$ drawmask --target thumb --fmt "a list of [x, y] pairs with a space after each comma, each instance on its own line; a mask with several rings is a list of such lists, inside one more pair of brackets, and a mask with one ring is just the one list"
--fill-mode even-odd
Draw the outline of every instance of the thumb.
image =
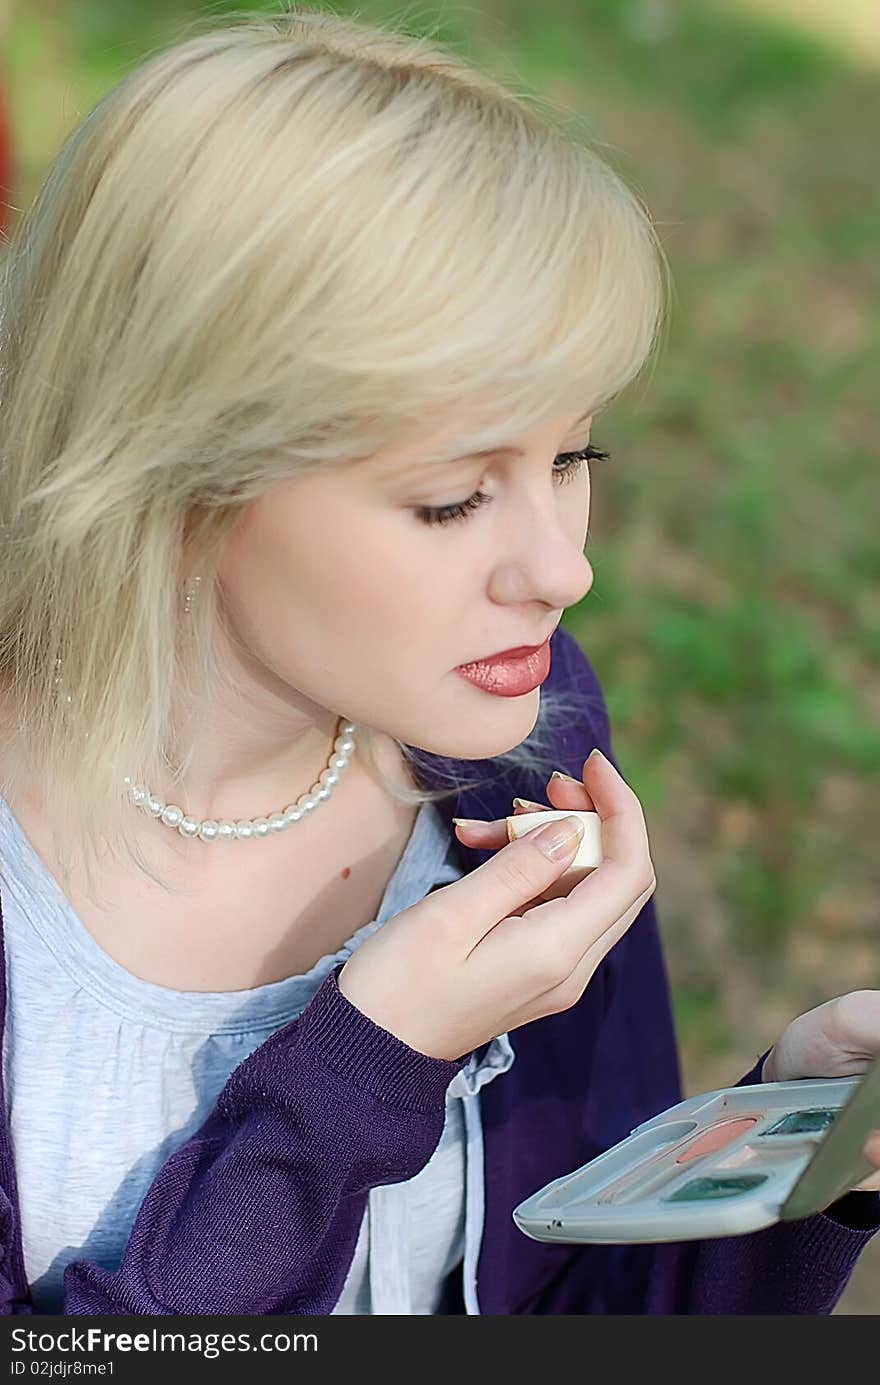
[[463, 877], [449, 888], [454, 892], [474, 895], [475, 906], [463, 908], [461, 914], [468, 932], [468, 946], [471, 951], [500, 920], [546, 891], [571, 863], [583, 837], [584, 825], [576, 815], [570, 815], [534, 829], [504, 846], [488, 861]]

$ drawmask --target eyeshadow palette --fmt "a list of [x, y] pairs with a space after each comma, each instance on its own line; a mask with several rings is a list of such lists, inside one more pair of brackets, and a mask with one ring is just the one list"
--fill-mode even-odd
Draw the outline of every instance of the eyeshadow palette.
[[682, 1102], [637, 1127], [627, 1138], [580, 1168], [548, 1184], [513, 1209], [514, 1222], [528, 1237], [542, 1241], [602, 1243], [679, 1241], [741, 1234], [823, 1210], [873, 1171], [862, 1155], [868, 1132], [880, 1128], [880, 1058], [861, 1077], [801, 1080], [719, 1089]]

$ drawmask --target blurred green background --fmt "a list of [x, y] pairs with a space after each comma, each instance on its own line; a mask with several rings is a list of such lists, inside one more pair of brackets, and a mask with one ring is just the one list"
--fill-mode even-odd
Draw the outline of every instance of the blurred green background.
[[[523, 83], [577, 111], [651, 209], [670, 260], [675, 284], [669, 337], [656, 364], [596, 421], [593, 440], [614, 459], [596, 470], [588, 552], [597, 576], [588, 598], [564, 617], [603, 679], [620, 767], [644, 803], [659, 885], [655, 896], [669, 958], [687, 1094], [736, 1081], [796, 1014], [847, 990], [879, 986], [880, 857], [876, 806], [880, 749], [880, 486], [876, 456], [880, 338], [877, 327], [880, 91], [880, 6], [865, 0], [483, 0], [477, 5], [336, 2], [322, 7], [433, 34], [495, 73]], [[170, 0], [0, 0], [0, 26], [14, 143], [13, 209], [27, 205], [66, 133], [117, 78], [198, 18], [245, 9], [280, 10], [282, 2], [193, 5]], [[864, 1254], [837, 1313], [880, 1313], [880, 1243]]]

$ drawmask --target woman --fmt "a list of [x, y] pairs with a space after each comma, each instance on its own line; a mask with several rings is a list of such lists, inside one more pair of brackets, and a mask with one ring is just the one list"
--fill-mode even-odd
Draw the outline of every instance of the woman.
[[[435, 44], [330, 13], [245, 18], [187, 39], [130, 73], [74, 131], [15, 236], [3, 282], [0, 645], [3, 744], [0, 897], [9, 983], [4, 1024], [8, 1122], [0, 1134], [7, 1313], [665, 1313], [830, 1311], [880, 1220], [877, 1175], [814, 1217], [743, 1238], [632, 1248], [539, 1244], [521, 1236], [510, 1215], [518, 1201], [681, 1096], [644, 814], [613, 762], [604, 697], [589, 662], [558, 620], [593, 584], [587, 556], [592, 419], [649, 359], [663, 312], [663, 258], [645, 209], [605, 163], [517, 96]], [[743, 1080], [856, 1072], [880, 1049], [878, 992], [859, 992], [799, 1018]], [[601, 814], [606, 861], [574, 889], [562, 879], [575, 847], [547, 856], [533, 835], [504, 847], [498, 828], [515, 795]], [[493, 656], [519, 646], [538, 647], [515, 672]], [[575, 784], [546, 778], [563, 766]]]

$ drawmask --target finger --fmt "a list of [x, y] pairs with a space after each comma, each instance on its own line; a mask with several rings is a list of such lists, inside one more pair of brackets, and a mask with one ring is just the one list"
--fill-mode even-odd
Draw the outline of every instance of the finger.
[[874, 1171], [854, 1186], [853, 1191], [880, 1191], [880, 1130], [874, 1130], [867, 1136], [863, 1151], [866, 1162], [873, 1167]]
[[[513, 798], [511, 815], [540, 811], [573, 809], [581, 811], [597, 811], [583, 779], [579, 781], [570, 776], [565, 775], [559, 778], [549, 777], [547, 789], [548, 803], [540, 803], [524, 798]], [[475, 820], [453, 819], [456, 836], [464, 843], [478, 849], [495, 849], [507, 843], [505, 819], [486, 821]]]
[[[641, 910], [656, 888], [656, 879], [641, 805], [614, 768], [606, 760], [607, 776], [612, 781], [605, 797], [595, 786], [592, 794], [602, 825], [603, 860], [587, 873], [578, 872], [573, 883], [563, 875], [555, 879], [534, 899], [511, 912], [511, 916], [521, 917], [535, 907], [562, 899], [573, 907], [570, 916], [576, 933], [578, 918], [607, 916], [606, 928], [612, 926], [633, 904], [633, 885], [641, 882], [644, 888], [635, 902], [635, 912], [627, 916], [620, 929], [621, 935]], [[602, 934], [595, 933], [583, 940], [582, 952], [597, 943], [602, 947]], [[610, 855], [607, 841], [608, 823], [614, 821], [614, 856]], [[609, 915], [607, 907], [613, 900], [617, 909]], [[614, 938], [607, 942], [607, 948], [613, 946]]]
[[[561, 777], [548, 779], [548, 797], [551, 801], [550, 805], [519, 797], [513, 798], [513, 816], [544, 811], [563, 810], [570, 808], [580, 811], [596, 811], [592, 800], [583, 782], [557, 772]], [[512, 917], [520, 917], [538, 904], [568, 894], [572, 883], [564, 885], [560, 882], [555, 882], [549, 889], [510, 912]], [[493, 831], [490, 846], [497, 843], [498, 832]]]
[[[467, 845], [475, 849], [498, 849], [508, 843], [507, 818], [487, 820], [452, 819], [457, 838]], [[555, 811], [546, 804], [533, 803], [531, 800], [514, 798], [512, 805], [511, 816], [542, 811]]]
[[[475, 850], [496, 850], [507, 845], [509, 841], [508, 828], [508, 818], [484, 820], [458, 819], [452, 818], [456, 838]], [[560, 811], [539, 804], [533, 805], [527, 800], [518, 800], [510, 816], [520, 816], [524, 813], [544, 812], [555, 813]]]
[[[558, 855], [549, 856], [546, 851], [547, 842], [569, 825], [561, 819], [531, 829], [523, 836], [515, 839], [480, 865], [431, 897], [443, 904], [448, 902], [457, 933], [473, 950], [498, 924], [526, 902], [537, 897], [562, 875], [576, 855], [581, 838], [571, 833]], [[611, 913], [613, 902], [603, 902], [602, 913]], [[547, 838], [537, 839], [541, 833], [552, 834]]]
[[583, 779], [578, 780], [569, 776], [559, 777], [550, 777], [547, 786], [547, 795], [553, 807], [557, 809], [573, 809], [581, 811], [596, 811], [595, 805]]
[[[639, 799], [614, 766], [601, 752], [596, 751], [584, 763], [586, 788], [601, 822], [603, 861], [585, 880], [575, 887], [587, 901], [607, 888], [614, 889], [614, 882], [621, 872], [650, 865], [650, 855], [645, 818]], [[625, 900], [619, 912], [630, 902]]]
[[[591, 896], [605, 888], [614, 888], [613, 881], [621, 872], [618, 867], [642, 869], [645, 885], [653, 872], [653, 868], [644, 874], [644, 866], [650, 866], [650, 852], [642, 804], [614, 765], [597, 748], [582, 765], [586, 793], [593, 807], [584, 811], [598, 813], [601, 821], [601, 849], [603, 860], [587, 879], [574, 887], [584, 892], [587, 885]], [[632, 900], [632, 896], [621, 905], [621, 912]]]
[[[599, 752], [590, 756], [584, 764], [585, 789], [602, 821], [603, 862], [584, 879], [565, 892], [568, 899], [579, 903], [589, 910], [591, 916], [606, 916], [609, 924], [618, 918], [632, 902], [633, 882], [647, 884], [653, 874], [644, 815], [639, 800], [610, 761]], [[460, 840], [477, 849], [497, 849], [507, 844], [505, 819], [487, 823], [474, 821], [460, 822], [456, 829]], [[520, 917], [550, 888], [555, 897], [555, 875], [543, 889], [538, 888], [531, 900], [510, 901], [509, 915]]]
[[573, 814], [583, 821], [586, 835], [577, 855], [567, 870], [534, 899], [524, 902], [520, 909], [512, 911], [513, 916], [520, 916], [539, 903], [567, 897], [578, 883], [598, 867], [603, 857], [601, 838], [601, 818], [594, 810], [554, 809], [542, 809], [540, 805], [534, 805], [537, 811], [519, 812], [507, 820], [511, 839], [529, 832], [544, 820], [562, 819], [568, 814]]
[[576, 1000], [581, 997], [599, 964], [628, 930], [639, 915], [651, 896], [651, 891], [646, 891], [627, 911], [598, 937], [590, 942], [565, 984], [566, 993], [573, 992]]
[[[590, 791], [604, 833], [610, 824], [611, 851], [587, 877], [573, 886], [565, 899], [553, 899], [533, 907], [534, 921], [549, 917], [545, 911], [555, 909], [556, 931], [570, 939], [571, 955], [576, 961], [634, 906], [638, 912], [656, 888], [642, 806], [610, 761], [597, 756], [589, 762]], [[482, 874], [481, 903], [487, 917], [514, 919], [513, 912], [551, 888], [566, 868], [545, 874], [536, 867], [538, 852], [531, 840], [537, 832], [547, 830], [536, 826], [524, 837], [518, 838], [465, 878], [477, 886], [475, 878]], [[477, 943], [487, 931], [479, 919], [479, 911], [476, 906], [467, 916], [469, 928], [479, 928]], [[515, 856], [517, 845], [532, 846], [528, 855]], [[455, 892], [465, 881], [445, 887]], [[516, 916], [522, 920], [529, 916], [522, 912]], [[577, 852], [570, 853], [569, 865]]]
[[[550, 803], [536, 803], [532, 798], [514, 798], [511, 816], [516, 817], [518, 813], [536, 813], [573, 808], [580, 812], [595, 813], [596, 807], [584, 782], [555, 769], [547, 782], [547, 797]], [[503, 817], [489, 821], [474, 819], [457, 819], [453, 818], [457, 838], [480, 850], [497, 848], [507, 842], [507, 833]]]
[[[641, 913], [653, 891], [647, 889], [624, 913], [601, 932], [593, 931], [592, 937], [588, 938], [582, 955], [574, 960], [569, 975], [545, 994], [544, 1001], [559, 1002], [557, 1008], [569, 1008], [581, 998], [598, 966], [605, 957], [621, 939]], [[547, 914], [538, 908], [531, 919], [525, 920], [524, 927], [542, 925], [542, 920], [547, 918]], [[526, 934], [526, 951], [532, 952], [536, 940]]]
[[850, 1053], [857, 1053], [869, 1060], [877, 1056], [877, 1046], [880, 1035], [880, 989], [861, 989], [836, 997], [830, 1002], [827, 1014], [830, 1034], [836, 1045]]
[[453, 820], [456, 837], [465, 845], [477, 850], [495, 850], [507, 844], [508, 840], [506, 818], [486, 821], [465, 819]]

